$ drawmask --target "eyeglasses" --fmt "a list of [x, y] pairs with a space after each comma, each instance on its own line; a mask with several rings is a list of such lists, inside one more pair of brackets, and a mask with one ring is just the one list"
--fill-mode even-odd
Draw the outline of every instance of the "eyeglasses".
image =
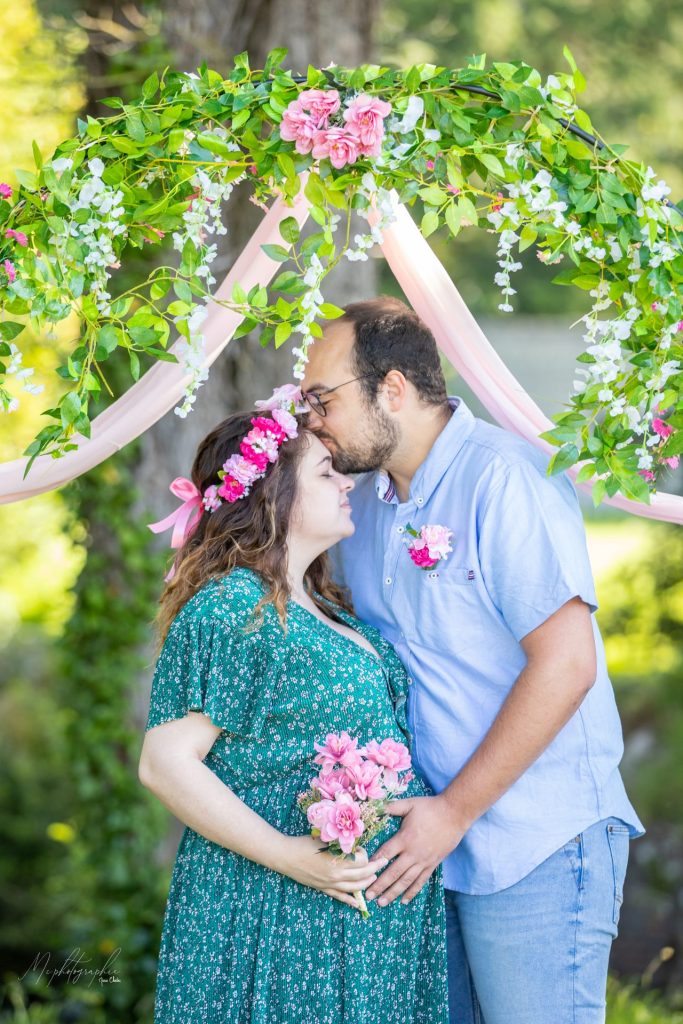
[[365, 374], [336, 386], [325, 390], [319, 393], [314, 391], [302, 392], [302, 398], [309, 406], [312, 410], [322, 417], [326, 417], [326, 405], [321, 399], [321, 395], [328, 395], [342, 387], [359, 380], [368, 379], [375, 376], [375, 374]]

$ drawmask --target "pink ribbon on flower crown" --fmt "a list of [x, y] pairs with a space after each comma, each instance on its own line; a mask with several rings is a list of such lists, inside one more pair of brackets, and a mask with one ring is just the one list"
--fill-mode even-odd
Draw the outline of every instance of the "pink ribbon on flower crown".
[[[163, 519], [155, 523], [147, 524], [149, 529], [155, 533], [159, 533], [173, 526], [173, 532], [171, 540], [171, 548], [175, 549], [180, 548], [197, 525], [203, 512], [202, 501], [202, 494], [192, 481], [183, 477], [176, 477], [169, 486], [169, 490], [177, 497], [183, 499], [183, 504]], [[167, 582], [175, 575], [175, 563], [165, 578]]]

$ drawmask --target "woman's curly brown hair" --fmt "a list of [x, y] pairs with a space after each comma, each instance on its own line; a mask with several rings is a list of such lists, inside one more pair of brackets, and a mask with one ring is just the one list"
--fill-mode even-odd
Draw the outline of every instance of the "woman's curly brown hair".
[[[224, 502], [213, 512], [203, 512], [197, 526], [175, 556], [175, 576], [167, 583], [160, 599], [160, 606], [156, 621], [159, 648], [162, 645], [172, 621], [186, 602], [209, 580], [224, 576], [238, 566], [249, 568], [257, 572], [269, 589], [255, 608], [255, 616], [268, 601], [274, 604], [282, 625], [286, 629], [286, 606], [290, 591], [287, 575], [287, 538], [291, 513], [296, 508], [299, 463], [309, 443], [310, 435], [299, 418], [299, 434], [281, 445], [277, 461], [268, 468], [265, 476], [252, 485], [249, 495], [233, 503]], [[259, 413], [236, 413], [219, 423], [199, 445], [191, 472], [192, 481], [202, 494], [209, 485], [219, 483], [218, 471], [230, 456], [240, 451], [239, 443], [251, 428], [251, 419]], [[315, 592], [350, 612], [352, 607], [345, 591], [332, 581], [328, 555], [324, 553], [312, 562], [304, 577], [305, 588], [317, 605], [329, 616], [330, 610], [316, 599]]]

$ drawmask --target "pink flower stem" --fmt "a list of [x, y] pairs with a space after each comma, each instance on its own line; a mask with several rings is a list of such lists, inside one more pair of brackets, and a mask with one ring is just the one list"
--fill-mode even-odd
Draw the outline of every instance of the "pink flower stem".
[[[371, 917], [362, 890], [356, 890], [351, 893], [357, 902], [359, 911], [364, 920], [367, 920]], [[351, 852], [348, 856], [355, 861], [355, 853]]]
[[352, 893], [357, 902], [359, 911], [364, 920], [368, 920], [370, 916], [364, 896], [361, 890], [357, 890]]

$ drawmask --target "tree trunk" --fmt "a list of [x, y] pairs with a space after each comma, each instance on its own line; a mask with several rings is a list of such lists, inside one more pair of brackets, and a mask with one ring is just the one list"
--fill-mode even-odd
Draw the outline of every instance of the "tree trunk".
[[[370, 59], [371, 29], [377, 0], [355, 0], [345, 6], [343, 19], [337, 15], [338, 6], [330, 0], [217, 0], [177, 0], [165, 6], [163, 27], [175, 68], [192, 71], [205, 60], [208, 66], [227, 73], [233, 56], [247, 49], [252, 68], [263, 67], [268, 51], [280, 45], [290, 48], [285, 66], [304, 75], [309, 63], [321, 68], [332, 62], [353, 67]], [[188, 475], [195, 449], [203, 436], [228, 413], [251, 406], [256, 398], [268, 396], [275, 385], [290, 380], [293, 360], [289, 344], [278, 350], [261, 348], [255, 334], [230, 343], [211, 369], [209, 380], [201, 387], [192, 413], [182, 422], [171, 412], [143, 436], [137, 476], [153, 509], [163, 515], [171, 506], [167, 486], [176, 475]], [[227, 272], [263, 215], [237, 188], [223, 216], [229, 233], [218, 240], [223, 243], [213, 267], [217, 281]], [[375, 270], [374, 260], [361, 265], [344, 260], [322, 286], [327, 300], [341, 304], [374, 294]]]

